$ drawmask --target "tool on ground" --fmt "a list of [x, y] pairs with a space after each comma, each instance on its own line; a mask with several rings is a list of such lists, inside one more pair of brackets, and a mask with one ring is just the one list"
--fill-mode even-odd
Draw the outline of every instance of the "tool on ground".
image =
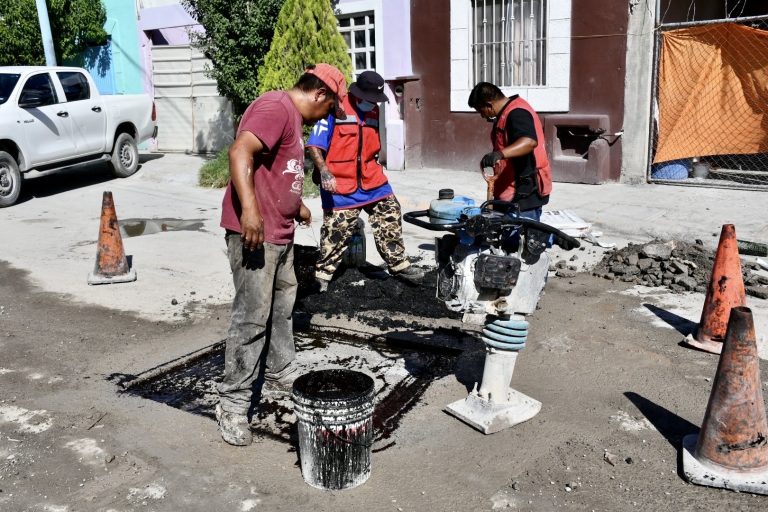
[[725, 337], [730, 312], [733, 307], [746, 306], [746, 297], [736, 239], [735, 227], [731, 224], [722, 225], [721, 234], [713, 265], [711, 277], [707, 290], [701, 317], [698, 327], [695, 333], [685, 339], [684, 343], [704, 351], [716, 354], [721, 353], [723, 341]]
[[130, 266], [125, 253], [111, 190], [103, 193], [99, 234], [97, 245], [97, 255], [94, 270], [88, 276], [87, 282], [92, 285], [131, 282], [137, 279], [136, 271]]
[[524, 348], [528, 335], [528, 323], [526, 317], [534, 312], [547, 278], [549, 259], [545, 251], [552, 235], [556, 244], [567, 250], [579, 247], [579, 241], [548, 224], [516, 216], [516, 206], [506, 201], [489, 200], [478, 206], [468, 197], [454, 196], [452, 190], [444, 189], [437, 200], [432, 201], [429, 210], [409, 212], [404, 215], [405, 221], [430, 230], [447, 232], [435, 241], [438, 270], [437, 298], [445, 302], [447, 309], [463, 314], [463, 323], [481, 325], [486, 352], [484, 371], [479, 389], [476, 385], [467, 398], [448, 405], [446, 411], [486, 434], [493, 433], [530, 419], [539, 412], [542, 403], [511, 388], [510, 384], [519, 351]]
[[735, 307], [731, 310], [724, 344], [700, 433], [685, 436], [683, 440], [683, 471], [686, 479], [695, 484], [760, 494], [768, 494], [768, 422], [762, 391], [754, 323], [751, 310], [746, 307]]

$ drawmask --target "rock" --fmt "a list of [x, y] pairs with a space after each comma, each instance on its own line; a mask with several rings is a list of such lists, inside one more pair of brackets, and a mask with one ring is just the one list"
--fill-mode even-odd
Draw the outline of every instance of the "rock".
[[745, 289], [747, 295], [748, 295], [763, 299], [768, 299], [768, 287], [747, 286]]
[[695, 291], [701, 293], [706, 293], [707, 289], [707, 287], [703, 285], [698, 285], [697, 287], [696, 285]]
[[604, 274], [605, 279], [611, 280], [615, 279], [615, 274], [611, 272], [607, 272], [609, 273]]
[[603, 457], [604, 461], [608, 463], [612, 466], [616, 466], [617, 465], [619, 460], [617, 456], [605, 450]]
[[520, 491], [520, 485], [518, 481], [514, 481], [511, 485], [510, 487], [514, 490], [518, 491], [519, 489]]
[[653, 260], [646, 258], [639, 259], [637, 263], [638, 268], [642, 271], [647, 271], [652, 266], [653, 262]]
[[568, 493], [572, 492], [573, 489], [568, 485], [565, 485], [564, 490]]
[[697, 281], [693, 278], [689, 276], [685, 276], [683, 277], [679, 277], [675, 279], [675, 283], [681, 286], [688, 291], [695, 290], [697, 286]]
[[171, 301], [171, 304], [174, 305], [178, 305], [178, 300], [175, 298], [174, 297]]
[[110, 463], [114, 461], [115, 457], [115, 455], [110, 454], [104, 457], [106, 458], [104, 459], [106, 463]]
[[558, 277], [565, 278], [571, 278], [576, 276], [576, 272], [572, 270], [569, 270], [561, 269], [556, 271], [555, 275]]
[[570, 261], [574, 261], [578, 260], [578, 256], [574, 254], [570, 259]]
[[668, 260], [671, 256], [672, 252], [672, 248], [668, 245], [660, 243], [650, 243], [643, 246], [641, 250], [641, 254], [646, 257], [651, 258], [658, 260]]
[[679, 293], [686, 290], [681, 285], [677, 284], [670, 284], [669, 287], [673, 292], [675, 292]]
[[634, 462], [632, 458], [633, 457], [627, 457], [625, 460], [626, 463], [628, 464], [632, 464]]
[[685, 264], [679, 261], [674, 260], [676, 261], [671, 261], [670, 266], [673, 272], [680, 274], [683, 274], [688, 275], [689, 271], [689, 267]]
[[567, 264], [568, 263], [564, 260], [561, 260], [557, 262], [555, 266], [558, 269], [562, 269], [566, 268]]
[[637, 265], [639, 260], [639, 256], [635, 253], [631, 253], [633, 254], [628, 255], [626, 260], [627, 264], [632, 266]]
[[626, 265], [622, 264], [615, 264], [610, 267], [611, 272], [612, 272], [616, 275], [622, 275], [626, 273], [627, 267]]
[[697, 239], [696, 238], [695, 243], [698, 246], [702, 246], [704, 245], [703, 240], [699, 239]]
[[567, 268], [567, 270], [574, 271], [574, 272], [578, 270], [578, 267], [575, 265], [568, 265]]

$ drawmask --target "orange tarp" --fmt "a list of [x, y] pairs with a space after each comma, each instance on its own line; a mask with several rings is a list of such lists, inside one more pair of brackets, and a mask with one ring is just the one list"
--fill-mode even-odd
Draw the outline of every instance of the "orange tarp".
[[730, 23], [723, 23], [663, 32], [659, 76], [659, 129], [657, 146], [654, 162], [662, 162], [676, 159], [712, 155], [768, 153], [768, 31]]

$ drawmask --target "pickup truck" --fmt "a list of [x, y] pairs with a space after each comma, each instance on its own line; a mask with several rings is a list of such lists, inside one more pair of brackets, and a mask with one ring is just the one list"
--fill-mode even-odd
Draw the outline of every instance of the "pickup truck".
[[77, 164], [93, 161], [106, 161], [116, 177], [128, 177], [137, 170], [139, 161], [137, 144], [157, 135], [156, 114], [153, 100], [147, 95], [101, 96], [87, 70], [74, 67], [21, 67], [0, 67], [0, 207], [13, 205], [18, 199], [22, 187], [24, 174], [34, 170], [46, 173]]

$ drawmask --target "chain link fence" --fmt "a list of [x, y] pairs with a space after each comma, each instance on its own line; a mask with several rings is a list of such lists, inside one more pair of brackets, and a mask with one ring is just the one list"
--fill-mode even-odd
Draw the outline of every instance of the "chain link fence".
[[653, 80], [653, 98], [649, 177], [650, 181], [690, 185], [761, 189], [768, 190], [768, 16], [726, 20], [694, 22], [661, 25], [657, 33]]

